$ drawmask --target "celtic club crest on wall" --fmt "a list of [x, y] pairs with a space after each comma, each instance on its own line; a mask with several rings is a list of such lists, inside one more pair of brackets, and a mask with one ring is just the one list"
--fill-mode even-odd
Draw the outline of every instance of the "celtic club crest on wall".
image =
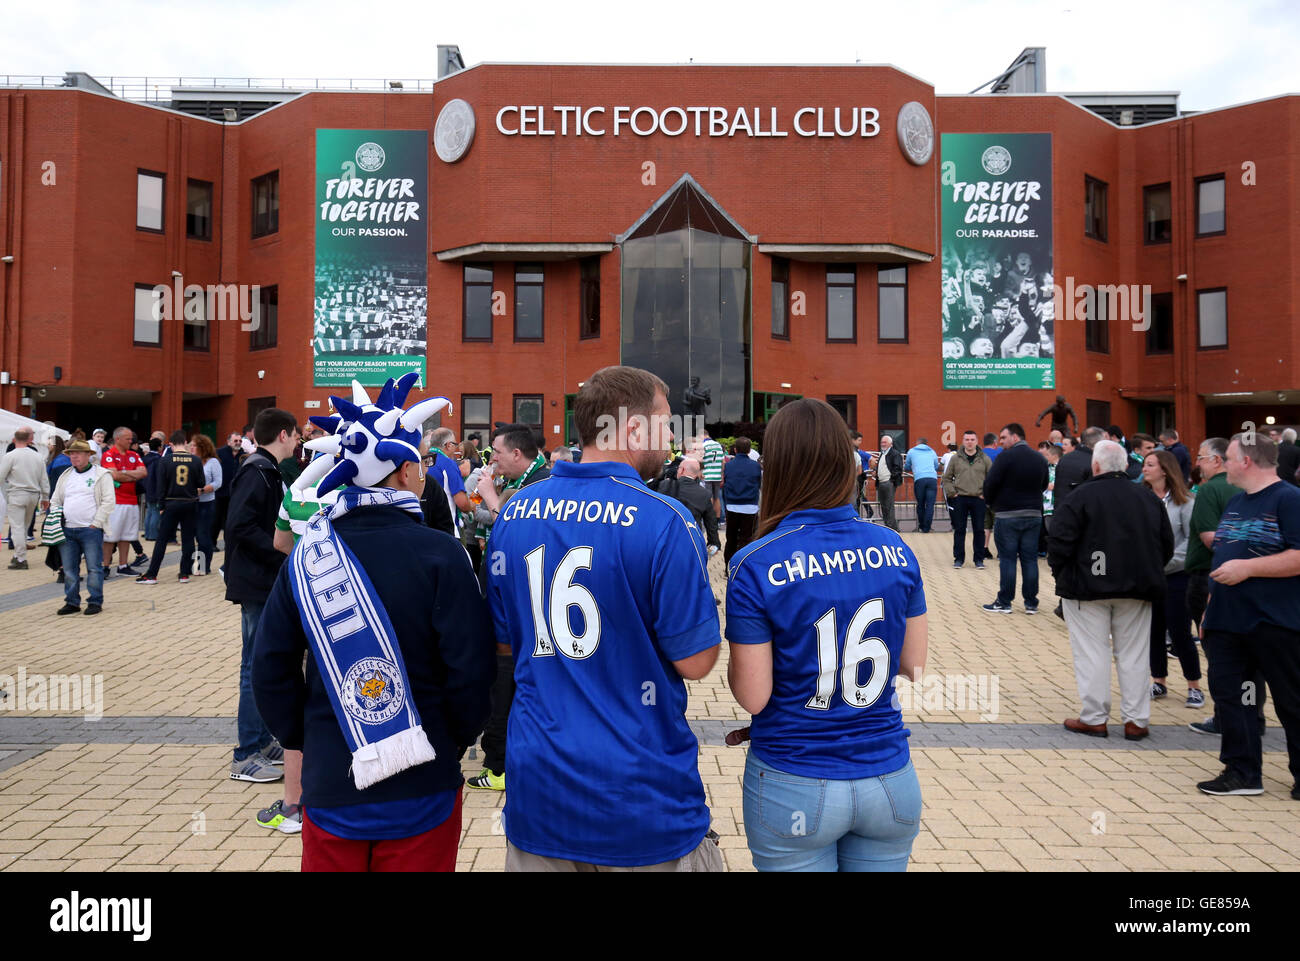
[[455, 163], [467, 152], [473, 140], [476, 125], [473, 109], [465, 100], [457, 98], [444, 105], [437, 118], [434, 134], [434, 144], [437, 155], [444, 163]]
[[935, 139], [933, 124], [926, 108], [918, 102], [912, 101], [903, 105], [899, 112], [897, 122], [897, 132], [900, 148], [909, 161], [915, 165], [924, 165], [932, 156]]

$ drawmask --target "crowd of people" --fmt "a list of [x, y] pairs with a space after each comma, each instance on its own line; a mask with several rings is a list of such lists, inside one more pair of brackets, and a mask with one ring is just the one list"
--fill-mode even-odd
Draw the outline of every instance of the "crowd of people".
[[[1064, 727], [1083, 736], [1108, 737], [1111, 660], [1117, 664], [1125, 738], [1148, 738], [1151, 699], [1169, 696], [1169, 653], [1179, 661], [1190, 709], [1204, 705], [1202, 654], [1216, 711], [1191, 729], [1221, 738], [1222, 774], [1197, 785], [1206, 794], [1260, 794], [1264, 687], [1271, 686], [1300, 791], [1300, 591], [1300, 452], [1293, 432], [1204, 439], [1194, 461], [1174, 430], [1125, 438], [1117, 426], [1068, 433], [1069, 405], [1058, 397], [1048, 435], [1034, 448], [1017, 421], [992, 434], [969, 430], [942, 456], [923, 439], [904, 453], [887, 433], [874, 453], [827, 403], [806, 397], [783, 406], [765, 427], [761, 457], [749, 438], [671, 437], [666, 385], [649, 371], [611, 366], [588, 377], [574, 404], [579, 445], [546, 450], [532, 426], [499, 422], [488, 438], [423, 427], [445, 398], [403, 407], [415, 374], [388, 383], [373, 401], [361, 387], [301, 428], [290, 412], [269, 408], [217, 450], [208, 436], [158, 432], [142, 445], [127, 428], [54, 442], [46, 456], [22, 430], [0, 464], [16, 569], [24, 570], [39, 507], [48, 565], [66, 585], [62, 615], [78, 612], [84, 560], [91, 615], [103, 608], [103, 578], [121, 574], [155, 585], [174, 535], [181, 535], [180, 583], [209, 571], [220, 548], [226, 599], [241, 607], [239, 700], [230, 778], [262, 784], [283, 781], [283, 793], [255, 815], [259, 826], [303, 836], [303, 870], [452, 870], [460, 833], [462, 786], [506, 792], [507, 870], [721, 870], [686, 712], [686, 683], [713, 669], [722, 639], [717, 609], [725, 602], [729, 686], [753, 723], [727, 740], [750, 743], [743, 782], [746, 840], [759, 870], [904, 870], [920, 825], [921, 796], [892, 683], [923, 670], [927, 648], [926, 598], [918, 560], [898, 532], [893, 500], [908, 472], [917, 492], [919, 532], [928, 534], [939, 489], [953, 521], [953, 568], [964, 568], [968, 526], [975, 567], [996, 555], [1000, 590], [985, 612], [1012, 614], [1018, 568], [1025, 614], [1038, 613], [1039, 559], [1047, 557], [1072, 649], [1081, 710]], [[714, 595], [708, 569], [720, 551], [728, 580], [725, 598]], [[460, 761], [479, 742], [483, 770], [463, 783]], [[596, 425], [621, 424], [613, 441]], [[867, 495], [875, 483], [878, 523]]]

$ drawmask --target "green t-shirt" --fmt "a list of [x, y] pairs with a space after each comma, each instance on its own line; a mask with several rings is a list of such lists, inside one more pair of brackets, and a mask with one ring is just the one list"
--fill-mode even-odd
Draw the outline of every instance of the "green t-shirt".
[[323, 505], [333, 503], [337, 496], [337, 492], [332, 492], [323, 499], [317, 499], [314, 487], [302, 495], [290, 489], [285, 492], [278, 514], [275, 527], [279, 530], [292, 532], [295, 544], [304, 532], [307, 522], [320, 510]]
[[702, 461], [702, 480], [706, 482], [722, 482], [723, 468], [725, 457], [725, 453], [721, 445], [711, 438], [703, 442]]
[[1228, 502], [1242, 490], [1227, 482], [1226, 472], [1221, 472], [1198, 486], [1189, 528], [1189, 538], [1184, 569], [1189, 573], [1207, 573], [1211, 570], [1212, 551], [1202, 543], [1199, 534], [1203, 532], [1216, 530]]

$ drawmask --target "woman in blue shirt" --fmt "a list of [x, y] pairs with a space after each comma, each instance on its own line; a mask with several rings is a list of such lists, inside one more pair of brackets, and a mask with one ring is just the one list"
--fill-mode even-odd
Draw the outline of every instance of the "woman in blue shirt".
[[921, 797], [893, 684], [897, 673], [919, 678], [927, 648], [926, 605], [917, 559], [895, 531], [858, 519], [851, 504], [858, 467], [845, 421], [824, 401], [806, 398], [784, 406], [765, 431], [763, 490], [758, 539], [735, 555], [729, 573], [726, 635], [730, 643], [729, 683], [740, 704], [754, 716], [744, 781], [744, 824], [755, 867], [761, 871], [904, 871], [920, 821]]

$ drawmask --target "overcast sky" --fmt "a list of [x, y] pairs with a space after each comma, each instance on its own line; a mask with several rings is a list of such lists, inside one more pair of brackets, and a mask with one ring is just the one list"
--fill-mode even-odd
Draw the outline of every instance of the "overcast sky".
[[1217, 0], [961, 0], [891, 3], [808, 0], [719, 4], [690, 0], [608, 0], [545, 3], [538, 0], [497, 0], [481, 3], [333, 0], [168, 0], [70, 0], [41, 3], [3, 0], [0, 69], [11, 74], [59, 75], [71, 69], [102, 76], [433, 78], [437, 43], [458, 44], [467, 64], [490, 62], [733, 63], [891, 63], [933, 84], [939, 93], [965, 93], [998, 75], [1025, 46], [1047, 46], [1048, 84], [1051, 91], [1180, 90], [1185, 110], [1202, 110], [1300, 90], [1300, 4], [1293, 0], [1252, 0], [1236, 5]]

